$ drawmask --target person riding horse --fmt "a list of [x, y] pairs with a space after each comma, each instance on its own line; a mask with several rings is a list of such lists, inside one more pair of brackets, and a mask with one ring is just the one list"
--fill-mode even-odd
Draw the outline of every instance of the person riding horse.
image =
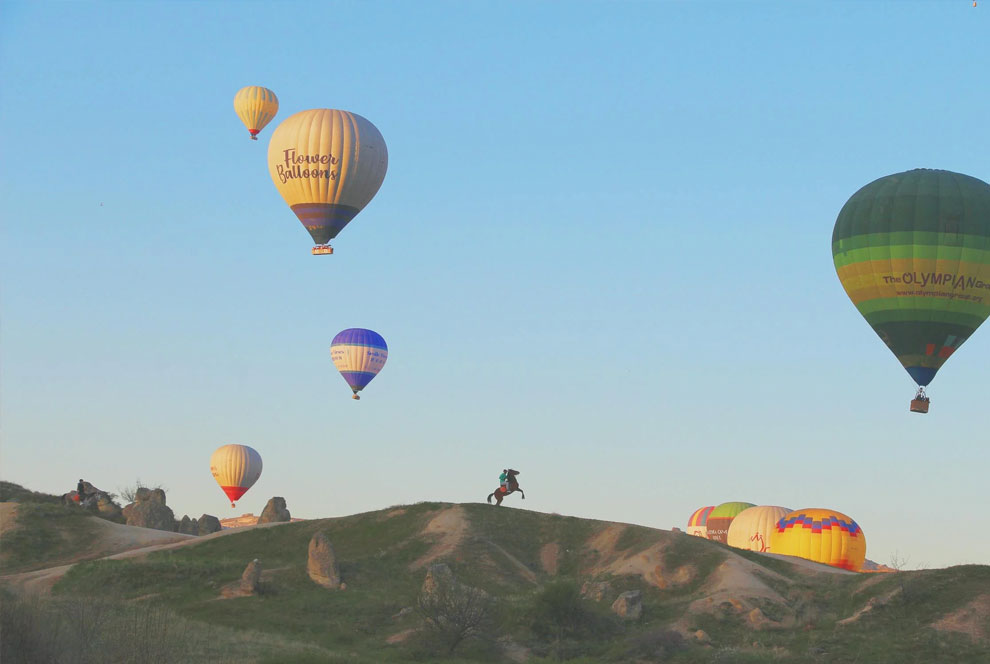
[[508, 495], [517, 491], [521, 493], [524, 500], [526, 496], [519, 486], [516, 476], [520, 472], [512, 469], [504, 469], [500, 479], [500, 485], [498, 489], [488, 496], [486, 500], [490, 505], [493, 496], [496, 500], [496, 506], [500, 506], [503, 499]]

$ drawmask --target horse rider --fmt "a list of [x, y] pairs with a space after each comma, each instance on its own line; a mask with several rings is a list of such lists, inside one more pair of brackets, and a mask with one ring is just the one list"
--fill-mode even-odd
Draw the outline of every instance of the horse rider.
[[504, 469], [499, 477], [500, 486], [503, 490], [503, 492], [508, 493], [508, 480], [509, 478], [507, 469]]

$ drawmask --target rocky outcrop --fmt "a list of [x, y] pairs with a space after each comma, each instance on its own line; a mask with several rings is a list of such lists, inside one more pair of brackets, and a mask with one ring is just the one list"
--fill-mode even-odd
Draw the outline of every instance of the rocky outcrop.
[[83, 482], [84, 493], [81, 498], [76, 490], [62, 495], [62, 501], [64, 505], [81, 507], [94, 514], [105, 519], [122, 523], [124, 520], [121, 507], [115, 503], [111, 495], [95, 487], [90, 482]]
[[457, 582], [451, 569], [446, 563], [435, 563], [429, 566], [427, 573], [421, 588], [421, 594], [426, 595], [433, 595], [441, 588], [452, 588], [456, 586]]
[[245, 594], [255, 594], [258, 592], [262, 569], [259, 559], [255, 559], [249, 563], [242, 574], [240, 582], [240, 590]]
[[165, 492], [161, 489], [149, 489], [141, 486], [135, 493], [135, 502], [129, 504], [123, 508], [122, 513], [127, 525], [170, 531], [176, 531], [178, 526], [173, 512], [165, 503]]
[[178, 532], [182, 534], [197, 535], [198, 533], [198, 523], [190, 519], [189, 515], [184, 515], [178, 525]]
[[338, 589], [341, 585], [340, 573], [334, 550], [330, 541], [323, 531], [318, 531], [311, 538], [308, 549], [307, 573], [314, 582], [328, 589]]
[[612, 605], [612, 611], [621, 617], [626, 620], [639, 620], [642, 616], [642, 592], [638, 590], [622, 592]]
[[286, 506], [284, 497], [273, 497], [268, 502], [258, 520], [258, 524], [278, 522], [289, 522], [292, 518]]
[[198, 519], [197, 526], [198, 526], [197, 531], [198, 535], [207, 535], [215, 532], [219, 532], [222, 528], [220, 521], [216, 516], [204, 514]]

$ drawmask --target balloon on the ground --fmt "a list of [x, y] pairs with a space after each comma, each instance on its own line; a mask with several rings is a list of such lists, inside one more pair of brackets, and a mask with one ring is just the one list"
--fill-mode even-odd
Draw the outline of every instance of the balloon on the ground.
[[837, 567], [854, 571], [861, 571], [866, 555], [866, 541], [862, 529], [853, 519], [837, 511], [827, 509], [809, 508], [790, 512], [779, 519], [772, 535], [771, 548], [773, 553], [795, 556]]
[[367, 204], [379, 190], [387, 171], [388, 159], [387, 149], [382, 135], [371, 122], [359, 115], [345, 111], [328, 109], [314, 109], [297, 113], [284, 120], [273, 132], [268, 148], [268, 167], [276, 188], [318, 245], [313, 253], [333, 253], [327, 245]]
[[772, 534], [780, 518], [792, 511], [788, 508], [773, 506], [755, 506], [744, 510], [734, 517], [728, 529], [726, 543], [730, 546], [737, 548], [761, 552], [772, 552], [771, 548]]
[[335, 366], [352, 390], [354, 399], [359, 399], [358, 392], [364, 389], [385, 365], [388, 354], [387, 344], [381, 335], [371, 330], [359, 328], [350, 328], [342, 331], [335, 336], [331, 344], [331, 358]]
[[990, 314], [990, 185], [974, 177], [942, 170], [918, 169], [883, 177], [861, 188], [842, 206], [833, 229], [832, 248], [835, 268], [844, 290], [862, 315], [919, 386], [919, 397], [928, 405], [924, 390], [939, 370]]
[[738, 514], [747, 509], [756, 506], [752, 503], [744, 502], [727, 502], [717, 506], [709, 513], [706, 525], [708, 539], [720, 542], [724, 544], [727, 540], [727, 534], [731, 523]]
[[231, 502], [231, 507], [253, 486], [260, 476], [262, 471], [262, 461], [258, 452], [252, 448], [244, 445], [234, 444], [220, 446], [211, 456], [210, 463], [212, 475]]
[[710, 513], [714, 508], [714, 506], [707, 506], [697, 509], [691, 516], [688, 521], [686, 532], [690, 535], [703, 537], [707, 537], [707, 520]]
[[237, 92], [234, 99], [234, 107], [235, 111], [248, 130], [252, 140], [257, 140], [257, 134], [276, 116], [278, 109], [278, 100], [274, 92], [266, 88], [258, 86], [247, 86]]

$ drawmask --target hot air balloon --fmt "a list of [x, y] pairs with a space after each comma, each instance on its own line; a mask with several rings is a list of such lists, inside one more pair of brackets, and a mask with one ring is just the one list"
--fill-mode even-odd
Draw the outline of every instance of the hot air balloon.
[[709, 513], [706, 525], [708, 539], [724, 543], [726, 543], [728, 530], [731, 523], [736, 516], [747, 508], [754, 507], [754, 504], [746, 502], [727, 502], [717, 506]]
[[837, 567], [854, 571], [861, 571], [866, 555], [866, 541], [862, 530], [856, 522], [846, 515], [833, 510], [812, 508], [793, 511], [780, 518], [772, 534], [771, 549], [773, 553], [795, 556]]
[[262, 460], [257, 451], [250, 447], [236, 444], [228, 444], [220, 447], [212, 454], [210, 462], [212, 475], [231, 502], [231, 507], [235, 507], [235, 502], [241, 498], [245, 492], [253, 486], [260, 476], [262, 471]]
[[771, 552], [771, 545], [772, 533], [779, 519], [791, 511], [789, 508], [774, 506], [755, 506], [744, 510], [734, 517], [728, 529], [726, 543], [730, 546], [737, 548], [761, 552]]
[[707, 537], [707, 520], [709, 515], [714, 508], [714, 505], [700, 508], [694, 512], [688, 520], [687, 529], [687, 533], [694, 536]]
[[237, 92], [234, 99], [234, 107], [235, 111], [249, 131], [251, 140], [257, 140], [257, 134], [276, 116], [278, 109], [278, 100], [274, 92], [266, 88], [258, 86], [247, 86]]
[[359, 115], [345, 111], [326, 109], [314, 109], [297, 113], [284, 120], [272, 134], [268, 152], [268, 163], [271, 176], [279, 192], [316, 242], [312, 254], [332, 254], [333, 250], [328, 244], [367, 204], [379, 190], [386, 173], [388, 161], [387, 149], [383, 137], [373, 124]]
[[849, 298], [919, 386], [910, 409], [915, 412], [928, 412], [929, 400], [924, 390], [947, 359], [965, 342], [990, 314], [990, 185], [973, 177], [942, 170], [917, 169], [880, 178], [860, 189], [843, 206], [836, 221], [832, 238], [833, 259], [838, 276]]
[[335, 335], [330, 348], [332, 361], [354, 393], [352, 399], [360, 399], [358, 392], [364, 389], [385, 365], [388, 354], [387, 344], [379, 334], [371, 330], [359, 328], [348, 328]]

